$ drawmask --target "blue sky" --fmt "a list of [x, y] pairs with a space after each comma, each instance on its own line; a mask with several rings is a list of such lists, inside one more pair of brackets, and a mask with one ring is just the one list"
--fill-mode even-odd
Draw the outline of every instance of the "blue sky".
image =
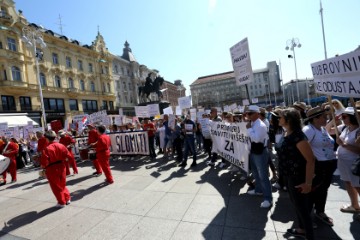
[[[150, 68], [159, 70], [166, 80], [171, 81], [181, 79], [186, 87], [199, 77], [233, 70], [228, 48], [248, 36], [252, 65], [253, 69], [265, 68], [268, 61], [281, 61], [282, 75], [285, 82], [295, 78], [294, 62], [286, 56], [292, 52], [285, 50], [287, 40], [295, 37], [299, 39], [303, 47], [295, 49], [299, 78], [312, 77], [310, 64], [325, 59], [319, 10], [320, 0], [155, 0], [105, 0], [101, 1], [89, 0], [64, 0], [60, 1], [38, 0], [18, 0], [15, 7], [21, 10], [30, 23], [40, 24], [49, 29], [59, 33], [59, 14], [61, 15], [64, 35], [72, 39], [76, 39], [84, 44], [90, 44], [96, 37], [98, 24], [110, 52], [121, 56], [124, 42], [128, 41], [138, 62], [146, 65]], [[359, 46], [360, 0], [323, 0], [324, 22], [328, 57], [349, 52]]]

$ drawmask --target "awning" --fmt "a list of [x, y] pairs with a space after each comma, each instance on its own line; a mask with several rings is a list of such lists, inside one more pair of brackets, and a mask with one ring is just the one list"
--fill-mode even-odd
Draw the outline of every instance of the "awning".
[[24, 126], [28, 125], [28, 123], [30, 120], [33, 124], [33, 126], [39, 126], [39, 124], [30, 118], [23, 114], [0, 114], [0, 123], [8, 122], [8, 127], [20, 126]]

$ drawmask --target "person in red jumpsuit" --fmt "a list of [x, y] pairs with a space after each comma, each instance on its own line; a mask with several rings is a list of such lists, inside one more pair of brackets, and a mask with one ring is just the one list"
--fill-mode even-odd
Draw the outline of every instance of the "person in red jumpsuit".
[[71, 155], [71, 158], [68, 158], [68, 160], [66, 163], [66, 175], [70, 175], [70, 170], [69, 165], [71, 165], [74, 174], [78, 174], [77, 164], [76, 163], [74, 155], [72, 151], [73, 146], [74, 148], [75, 141], [72, 137], [67, 134], [64, 130], [59, 130], [58, 135], [59, 133], [60, 138], [59, 143], [63, 144], [68, 150], [70, 155]]
[[41, 131], [37, 131], [36, 134], [36, 136], [38, 140], [37, 155], [38, 157], [34, 159], [34, 165], [37, 167], [39, 167], [40, 163], [39, 163], [41, 156], [42, 151], [47, 147], [48, 143], [47, 139], [44, 136], [43, 132]]
[[[87, 144], [90, 146], [92, 144], [97, 142], [99, 137], [99, 134], [95, 128], [95, 126], [91, 124], [88, 124], [87, 126], [89, 130], [88, 136], [88, 140]], [[92, 160], [94, 166], [96, 170], [97, 171], [92, 174], [98, 176], [102, 175], [102, 170], [99, 163], [98, 159], [94, 159], [96, 160]]]
[[45, 133], [45, 136], [48, 141], [48, 146], [42, 152], [40, 161], [41, 167], [45, 169], [47, 178], [51, 189], [56, 198], [58, 203], [56, 206], [59, 207], [64, 207], [70, 203], [70, 194], [66, 186], [66, 168], [65, 163], [67, 158], [72, 158], [67, 148], [63, 145], [59, 143], [54, 141], [56, 137], [56, 133], [50, 130]]
[[10, 159], [10, 163], [7, 169], [2, 173], [3, 179], [1, 185], [5, 185], [6, 184], [6, 180], [7, 172], [11, 172], [10, 173], [12, 179], [11, 183], [15, 183], [17, 180], [17, 172], [16, 157], [18, 153], [19, 149], [18, 145], [15, 143], [11, 141], [4, 136], [0, 139], [2, 139], [3, 143], [0, 148], [0, 153], [4, 156], [9, 158]]
[[96, 155], [102, 170], [104, 173], [106, 177], [105, 181], [109, 184], [112, 184], [114, 181], [111, 173], [110, 166], [109, 162], [110, 154], [111, 141], [109, 136], [105, 134], [106, 128], [103, 124], [97, 127], [97, 130], [99, 134], [98, 141], [94, 143], [91, 145], [96, 147]]

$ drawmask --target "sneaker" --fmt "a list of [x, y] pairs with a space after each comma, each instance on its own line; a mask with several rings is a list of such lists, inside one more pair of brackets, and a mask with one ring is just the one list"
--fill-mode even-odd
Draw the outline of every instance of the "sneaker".
[[211, 161], [207, 161], [207, 165], [210, 166], [215, 166], [215, 163]]
[[70, 205], [71, 203], [71, 201], [69, 199], [66, 203], [66, 205]]
[[97, 177], [98, 177], [102, 175], [102, 173], [98, 173], [94, 176]]
[[255, 196], [259, 196], [263, 195], [263, 193], [255, 192], [255, 189], [251, 190], [250, 189], [247, 193], [247, 194]]
[[225, 168], [226, 164], [225, 166], [225, 163], [222, 162], [217, 166], [222, 169]]
[[58, 203], [55, 207], [60, 208], [64, 208], [66, 206]]
[[270, 201], [266, 200], [265, 200], [261, 203], [260, 207], [263, 208], [268, 208], [272, 206], [272, 203]]

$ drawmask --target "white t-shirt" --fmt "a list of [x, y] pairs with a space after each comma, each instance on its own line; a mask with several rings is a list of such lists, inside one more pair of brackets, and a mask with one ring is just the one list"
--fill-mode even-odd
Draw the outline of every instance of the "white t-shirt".
[[324, 127], [321, 127], [321, 130], [320, 130], [316, 128], [311, 124], [307, 125], [302, 130], [305, 134], [307, 137], [312, 149], [314, 154], [318, 161], [324, 161], [336, 159], [336, 155], [334, 151], [334, 145], [335, 141], [334, 140], [329, 134]]
[[[355, 144], [356, 137], [358, 133], [360, 130], [360, 128], [358, 128], [350, 132], [348, 127], [346, 127], [339, 136], [342, 141], [347, 144]], [[337, 150], [337, 153], [339, 160], [354, 161], [359, 155], [341, 146], [339, 146]]]

